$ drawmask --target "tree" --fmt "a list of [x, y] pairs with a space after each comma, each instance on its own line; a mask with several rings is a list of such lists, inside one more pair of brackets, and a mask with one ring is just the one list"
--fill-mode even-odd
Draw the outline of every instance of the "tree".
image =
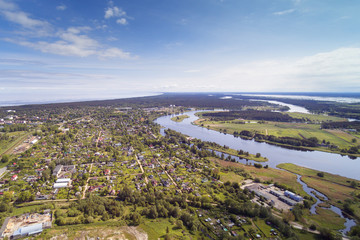
[[148, 216], [150, 218], [156, 219], [158, 217], [158, 213], [155, 206], [152, 206], [149, 211]]
[[357, 182], [353, 181], [351, 181], [350, 186], [353, 188], [357, 188], [358, 185]]
[[133, 212], [130, 216], [130, 221], [131, 219], [130, 225], [137, 226], [141, 223], [141, 215], [139, 213], [135, 212], [134, 214]]
[[21, 202], [19, 203], [24, 202], [31, 201], [35, 200], [35, 195], [31, 193], [28, 191], [25, 191], [21, 192], [17, 200], [17, 202]]
[[176, 222], [176, 228], [179, 229], [183, 229], [184, 225], [183, 226], [183, 221], [178, 219]]
[[5, 212], [9, 210], [9, 206], [11, 206], [3, 202], [1, 202], [0, 205], [0, 212]]
[[9, 160], [9, 156], [5, 154], [5, 155], [2, 156], [1, 161], [3, 163], [7, 163]]

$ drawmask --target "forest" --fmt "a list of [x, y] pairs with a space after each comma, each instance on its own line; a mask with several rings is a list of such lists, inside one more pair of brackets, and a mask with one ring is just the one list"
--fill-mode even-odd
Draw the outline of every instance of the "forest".
[[293, 118], [286, 114], [278, 113], [280, 112], [262, 111], [250, 110], [247, 110], [243, 111], [233, 111], [215, 112], [211, 112], [203, 113], [202, 116], [211, 118], [211, 120], [218, 121], [225, 121], [232, 120], [240, 118], [240, 119], [253, 120], [266, 121], [287, 122], [294, 122], [292, 121], [300, 122], [304, 120], [300, 119], [297, 119]]

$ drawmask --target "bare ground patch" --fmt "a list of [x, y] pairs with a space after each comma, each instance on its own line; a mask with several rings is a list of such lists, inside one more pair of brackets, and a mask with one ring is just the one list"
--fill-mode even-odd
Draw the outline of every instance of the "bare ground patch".
[[68, 230], [70, 229], [58, 230], [54, 229], [47, 233], [52, 237], [49, 239], [54, 240], [96, 240], [100, 239], [115, 240], [148, 240], [148, 235], [137, 227], [133, 227], [125, 226], [117, 228], [118, 227], [104, 227], [87, 227], [82, 230]]

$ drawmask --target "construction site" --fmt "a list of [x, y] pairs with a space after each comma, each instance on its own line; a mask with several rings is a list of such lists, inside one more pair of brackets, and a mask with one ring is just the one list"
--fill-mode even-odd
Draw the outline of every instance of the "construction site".
[[51, 211], [49, 208], [42, 213], [38, 213], [24, 214], [19, 216], [15, 216], [6, 218], [0, 231], [0, 236], [4, 238], [4, 237], [8, 237], [10, 239], [15, 239], [19, 238], [33, 235], [38, 233], [42, 233], [43, 229], [51, 228], [52, 222], [52, 216]]

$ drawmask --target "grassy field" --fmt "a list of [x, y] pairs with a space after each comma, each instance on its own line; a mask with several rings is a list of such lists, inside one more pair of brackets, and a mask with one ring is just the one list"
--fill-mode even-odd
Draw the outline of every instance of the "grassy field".
[[340, 176], [328, 173], [324, 173], [323, 177], [318, 176], [319, 171], [302, 167], [288, 163], [283, 164], [279, 164], [277, 167], [302, 175], [302, 180], [310, 187], [315, 189], [324, 194], [328, 197], [331, 204], [343, 209], [343, 204], [346, 199], [351, 199], [353, 202], [352, 207], [355, 213], [355, 217], [360, 218], [360, 204], [358, 200], [353, 196], [356, 194], [360, 194], [359, 187], [356, 188], [351, 187], [351, 182], [355, 182], [358, 186], [360, 185], [360, 181], [355, 180]]
[[117, 222], [102, 222], [104, 223], [84, 224], [76, 225], [59, 227], [55, 227], [44, 231], [37, 239], [51, 239], [55, 240], [70, 239], [98, 239], [109, 239], [128, 240], [145, 239], [138, 237], [143, 237], [147, 235], [139, 227], [117, 226]]
[[[258, 123], [258, 121], [245, 121], [245, 124], [241, 123], [237, 120], [227, 121], [209, 121], [202, 119], [198, 119], [200, 120], [195, 121], [196, 124], [220, 132], [225, 132], [232, 135], [235, 131], [238, 132], [245, 130], [265, 135], [273, 135], [277, 137], [291, 137], [300, 139], [305, 138], [316, 137], [320, 142], [324, 140], [341, 148], [348, 148], [352, 146], [357, 146], [360, 139], [355, 143], [352, 143], [352, 139], [357, 137], [353, 135], [343, 131], [339, 130], [324, 130], [320, 128], [322, 126], [319, 124], [293, 123], [277, 122], [273, 122], [269, 121], [264, 123]], [[326, 148], [317, 148], [320, 150], [324, 150]]]
[[[6, 133], [9, 138], [8, 140], [0, 140], [0, 156], [3, 154], [8, 154], [9, 151], [14, 148], [19, 144], [23, 142], [29, 134], [28, 132], [14, 132], [10, 133]], [[0, 136], [3, 136], [4, 133], [0, 133]]]
[[345, 223], [345, 219], [341, 218], [339, 215], [328, 209], [318, 208], [316, 210], [317, 215], [311, 215], [305, 216], [305, 219], [309, 222], [323, 228], [327, 228], [333, 230], [340, 230], [345, 228], [344, 223]]
[[322, 115], [314, 114], [310, 114], [294, 112], [286, 112], [283, 114], [286, 114], [294, 118], [303, 119], [313, 122], [319, 122], [342, 121], [348, 121], [344, 118], [337, 117], [331, 116]]
[[145, 231], [148, 235], [149, 239], [164, 239], [168, 227], [172, 239], [185, 239], [183, 240], [191, 239], [195, 239], [197, 238], [193, 235], [185, 234], [182, 233], [182, 229], [178, 229], [166, 219], [158, 218], [159, 219], [151, 220], [147, 220], [139, 226], [141, 229]]
[[177, 122], [181, 122], [185, 119], [190, 117], [189, 116], [184, 114], [185, 115], [183, 115], [176, 116], [170, 119], [173, 121]]
[[[257, 168], [253, 166], [247, 165], [241, 163], [231, 162], [220, 160], [216, 158], [210, 158], [208, 159], [222, 167], [234, 167], [243, 169], [247, 172], [250, 173], [253, 178], [259, 178], [262, 182], [266, 181], [270, 181], [277, 182], [288, 187], [292, 189], [297, 193], [303, 196], [308, 195], [303, 190], [301, 184], [296, 181], [296, 175], [288, 172], [276, 169], [270, 168], [264, 169], [266, 168]], [[227, 173], [221, 173], [221, 180], [226, 180], [231, 179], [234, 173], [231, 172]], [[240, 178], [234, 178], [232, 181], [240, 180]]]

